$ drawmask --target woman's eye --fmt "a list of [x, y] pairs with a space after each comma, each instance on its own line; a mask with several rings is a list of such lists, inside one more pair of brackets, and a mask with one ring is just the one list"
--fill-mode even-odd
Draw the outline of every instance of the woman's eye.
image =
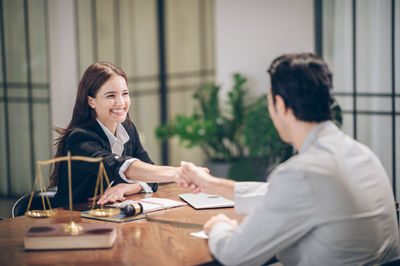
[[110, 98], [114, 98], [114, 95], [108, 95], [105, 97]]
[[124, 92], [123, 95], [126, 96], [130, 94], [128, 92]]

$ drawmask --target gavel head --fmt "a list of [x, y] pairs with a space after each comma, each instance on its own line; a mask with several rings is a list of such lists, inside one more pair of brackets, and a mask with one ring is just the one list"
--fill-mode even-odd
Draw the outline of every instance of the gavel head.
[[141, 203], [136, 203], [132, 204], [128, 204], [124, 207], [123, 208], [123, 212], [124, 212], [126, 216], [135, 216], [140, 214], [143, 213], [143, 207]]

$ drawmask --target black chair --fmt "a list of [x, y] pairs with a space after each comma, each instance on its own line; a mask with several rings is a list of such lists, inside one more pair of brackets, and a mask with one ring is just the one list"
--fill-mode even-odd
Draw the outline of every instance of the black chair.
[[[201, 266], [223, 266], [223, 264], [222, 264], [218, 261], [217, 260], [213, 260], [213, 261], [206, 263], [198, 265]], [[277, 258], [275, 256], [272, 258], [264, 264], [261, 266], [265, 266], [273, 264], [279, 262]], [[391, 264], [390, 266], [392, 266]]]
[[382, 266], [394, 266], [398, 265], [396, 266], [400, 265], [400, 257], [399, 257], [395, 258], [395, 259], [381, 265]]
[[[400, 257], [398, 257], [390, 261], [383, 264], [380, 265], [382, 266], [395, 266], [400, 265]], [[397, 216], [400, 210], [399, 203], [400, 202], [395, 202], [395, 208], [397, 212]]]
[[[24, 215], [27, 210], [28, 205], [31, 195], [30, 193], [23, 196], [16, 201], [13, 206], [11, 212], [11, 217], [13, 218]], [[53, 202], [54, 196], [57, 192], [52, 190], [51, 191], [47, 191], [43, 193], [43, 194], [39, 191], [37, 191], [34, 195], [31, 203], [30, 210], [43, 210], [42, 194], [43, 195], [44, 196], [48, 196], [50, 203], [51, 206], [53, 206]], [[44, 197], [45, 203], [46, 208], [49, 208], [46, 197]]]

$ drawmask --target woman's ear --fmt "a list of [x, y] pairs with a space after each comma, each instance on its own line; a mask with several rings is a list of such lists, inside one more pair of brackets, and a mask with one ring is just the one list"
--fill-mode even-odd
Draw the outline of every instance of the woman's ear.
[[90, 96], [88, 96], [88, 104], [92, 109], [96, 109], [95, 108], [94, 98]]

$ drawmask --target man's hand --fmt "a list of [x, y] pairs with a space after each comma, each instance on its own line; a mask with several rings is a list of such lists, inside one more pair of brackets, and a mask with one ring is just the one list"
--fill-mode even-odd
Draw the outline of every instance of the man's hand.
[[237, 221], [229, 218], [224, 214], [219, 214], [217, 215], [212, 217], [207, 221], [203, 227], [204, 231], [208, 236], [210, 232], [214, 225], [220, 222], [224, 222], [230, 225], [233, 229], [237, 227], [238, 225]]
[[124, 201], [125, 197], [124, 196], [138, 193], [142, 191], [142, 187], [138, 183], [130, 184], [125, 183], [121, 183], [106, 189], [102, 197], [97, 201], [97, 204], [105, 204], [109, 202]]

